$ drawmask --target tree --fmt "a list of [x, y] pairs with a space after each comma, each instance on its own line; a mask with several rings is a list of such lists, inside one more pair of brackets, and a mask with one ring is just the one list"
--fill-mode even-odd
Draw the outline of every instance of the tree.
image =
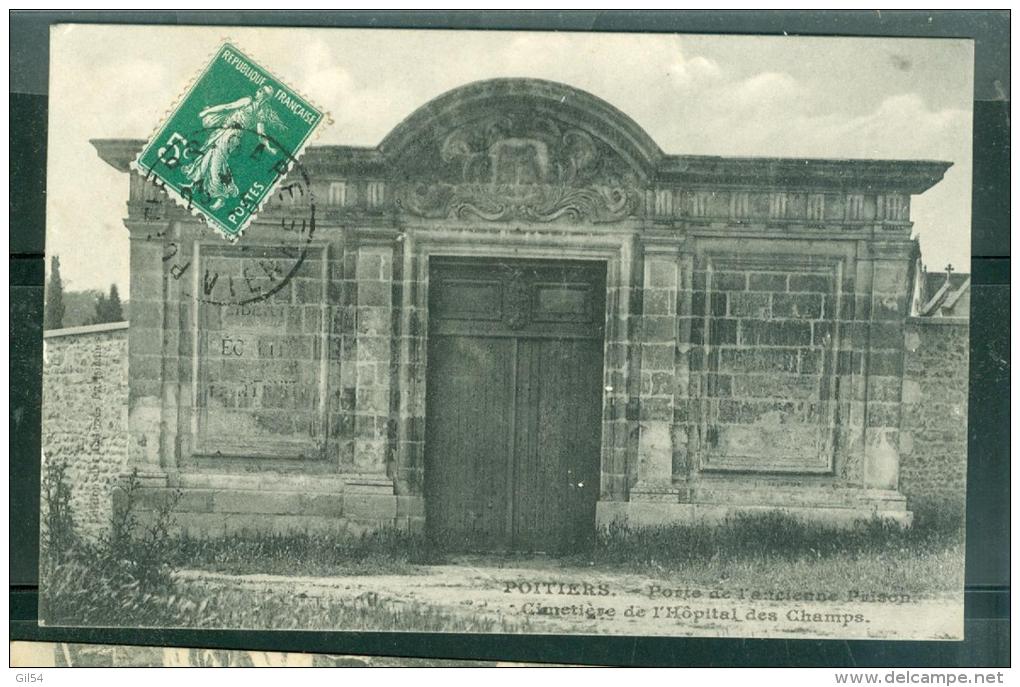
[[96, 300], [95, 309], [95, 315], [92, 322], [96, 324], [114, 322], [119, 322], [124, 320], [122, 309], [122, 305], [120, 300], [118, 290], [115, 284], [111, 284], [109, 296], [100, 293]]
[[63, 299], [64, 288], [60, 273], [60, 266], [59, 257], [55, 255], [51, 257], [51, 265], [50, 276], [46, 289], [44, 317], [44, 329], [57, 329], [62, 328], [65, 310]]
[[109, 295], [107, 299], [108, 317], [107, 322], [120, 322], [124, 320], [121, 302], [116, 284], [111, 284]]
[[94, 311], [93, 315], [89, 319], [87, 324], [91, 325], [104, 323], [107, 311], [106, 296], [101, 292], [95, 297]]

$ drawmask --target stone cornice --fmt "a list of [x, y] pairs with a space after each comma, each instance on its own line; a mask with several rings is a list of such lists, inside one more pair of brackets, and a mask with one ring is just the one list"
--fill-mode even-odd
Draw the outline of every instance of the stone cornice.
[[[920, 194], [939, 182], [952, 163], [943, 161], [915, 160], [735, 157], [675, 155], [663, 155], [656, 165], [653, 184], [684, 188], [799, 189], [816, 191]], [[308, 149], [301, 160], [313, 179], [389, 179], [396, 171], [380, 148], [341, 146], [316, 146]], [[125, 172], [145, 142], [137, 139], [93, 139], [92, 143], [102, 159], [119, 171]]]
[[144, 146], [144, 141], [139, 139], [91, 139], [90, 143], [95, 147], [101, 159], [117, 170], [123, 172], [131, 171], [129, 166]]
[[864, 193], [899, 192], [913, 194], [922, 193], [942, 179], [952, 162], [924, 160], [793, 158], [741, 157], [671, 155], [663, 158], [657, 168], [657, 179], [664, 183], [685, 187], [713, 186], [735, 186], [760, 189], [768, 188], [849, 191]]

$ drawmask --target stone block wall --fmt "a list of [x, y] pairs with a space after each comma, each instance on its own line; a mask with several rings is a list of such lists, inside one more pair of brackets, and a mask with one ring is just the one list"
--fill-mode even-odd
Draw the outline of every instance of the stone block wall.
[[900, 490], [905, 494], [912, 509], [921, 511], [935, 507], [960, 508], [964, 502], [967, 459], [967, 434], [969, 347], [969, 321], [962, 318], [911, 318], [906, 325], [902, 416]]
[[[131, 330], [129, 407], [131, 464], [139, 467], [144, 489], [156, 494], [167, 488], [238, 490], [249, 476], [268, 476], [267, 482], [255, 488], [265, 495], [298, 503], [310, 476], [339, 496], [356, 483], [397, 507], [392, 470], [395, 427], [391, 419], [399, 399], [394, 389], [399, 318], [394, 307], [401, 255], [392, 231], [364, 227], [347, 231], [323, 230], [313, 234], [310, 223], [292, 221], [286, 215], [279, 223], [260, 225], [259, 238], [230, 247], [195, 222], [177, 222], [171, 232], [161, 232], [157, 222], [128, 220], [137, 267], [132, 266], [132, 292], [161, 294], [161, 314], [155, 306], [147, 315], [163, 336], [150, 336], [149, 322]], [[182, 526], [215, 533], [225, 521], [232, 527], [266, 530], [266, 521], [218, 510], [203, 512], [200, 501], [189, 501], [181, 508]], [[343, 518], [393, 527], [395, 514], [348, 498]], [[326, 518], [281, 513], [273, 527], [331, 529], [337, 524]], [[407, 525], [413, 506], [400, 513]]]
[[[67, 461], [76, 524], [85, 536], [97, 537], [108, 529], [111, 512], [111, 490], [118, 476], [127, 469], [127, 323], [46, 332], [44, 352], [43, 450], [46, 460]], [[964, 319], [912, 318], [905, 327], [900, 445], [900, 487], [913, 511], [942, 506], [961, 507], [965, 492], [967, 447], [968, 323]], [[333, 494], [317, 495], [313, 481], [323, 490], [327, 486], [320, 475], [286, 495], [294, 501], [294, 523], [274, 520], [273, 529], [310, 525], [305, 520], [310, 514], [318, 517], [311, 527], [333, 531], [373, 521], [378, 514], [362, 503], [367, 496], [346, 484], [329, 487]], [[747, 389], [753, 401], [755, 388], [765, 393], [772, 385], [753, 386], [755, 361], [772, 372], [787, 370], [797, 384], [810, 369], [810, 345], [802, 349], [778, 347], [720, 348], [718, 373], [731, 379], [720, 383]], [[726, 292], [726, 317], [737, 316], [751, 301], [772, 309], [795, 297], [789, 289], [789, 277], [781, 275], [786, 289], [767, 292], [749, 289], [751, 276], [759, 286], [764, 277], [748, 274], [747, 289]], [[223, 497], [207, 508], [191, 508], [182, 526], [196, 531], [216, 531], [232, 518], [246, 519], [244, 513], [233, 514]], [[329, 511], [308, 510], [308, 502], [317, 498], [336, 501]], [[741, 361], [751, 366], [746, 373], [723, 373]], [[805, 312], [811, 317], [815, 300], [806, 291]], [[387, 506], [392, 507], [392, 498], [368, 494]], [[238, 484], [236, 475], [223, 487], [258, 486]], [[714, 312], [708, 298], [700, 312]], [[420, 510], [420, 499], [413, 499], [413, 507]], [[695, 292], [695, 301], [702, 298], [700, 290]], [[821, 297], [823, 311], [828, 299]], [[360, 490], [378, 490], [374, 485]], [[746, 376], [750, 381], [733, 381]], [[722, 319], [722, 305], [716, 311]]]
[[127, 469], [128, 364], [127, 346], [128, 324], [117, 323], [46, 331], [44, 337], [42, 444], [44, 460], [48, 462], [59, 461], [67, 463], [66, 478], [71, 486], [72, 510], [79, 533], [94, 538], [107, 532], [111, 516], [111, 490], [115, 482]]

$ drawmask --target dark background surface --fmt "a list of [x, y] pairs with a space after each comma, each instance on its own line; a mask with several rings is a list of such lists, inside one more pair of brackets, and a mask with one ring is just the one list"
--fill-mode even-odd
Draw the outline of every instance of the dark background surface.
[[[447, 658], [630, 665], [720, 666], [1009, 666], [1009, 604], [1009, 329], [1010, 325], [1009, 212], [1009, 13], [1005, 11], [789, 11], [565, 12], [551, 11], [453, 12], [92, 12], [20, 12], [10, 13], [10, 455], [10, 636], [12, 640], [65, 641]], [[972, 244], [972, 287], [965, 633], [964, 642], [920, 642], [651, 638], [572, 636], [483, 635], [45, 628], [37, 625], [37, 603], [43, 287], [44, 267], [48, 45], [49, 25], [60, 22], [466, 29], [719, 33], [786, 35], [936, 37], [971, 38], [975, 40], [975, 76]]]

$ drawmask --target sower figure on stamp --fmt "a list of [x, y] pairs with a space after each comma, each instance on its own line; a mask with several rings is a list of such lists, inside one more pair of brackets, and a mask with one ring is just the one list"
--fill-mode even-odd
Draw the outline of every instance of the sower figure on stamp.
[[256, 91], [254, 97], [244, 97], [232, 102], [208, 107], [198, 113], [203, 127], [212, 132], [196, 159], [181, 169], [191, 182], [187, 187], [193, 195], [199, 192], [207, 193], [213, 200], [212, 210], [216, 210], [223, 206], [225, 199], [236, 197], [240, 194], [230, 167], [230, 159], [240, 145], [244, 130], [257, 132], [261, 140], [260, 144], [271, 153], [277, 152], [266, 137], [266, 125], [270, 124], [280, 129], [286, 129], [285, 125], [272, 108], [269, 101], [274, 92], [272, 86], [265, 86]]

